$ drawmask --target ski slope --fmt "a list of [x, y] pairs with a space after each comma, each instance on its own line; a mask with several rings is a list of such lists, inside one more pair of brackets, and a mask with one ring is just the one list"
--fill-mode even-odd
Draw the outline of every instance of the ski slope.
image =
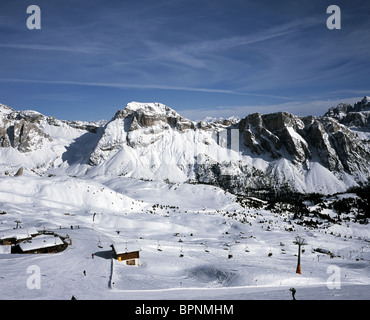
[[[236, 201], [236, 197], [214, 186], [182, 184], [167, 184], [163, 182], [137, 180], [123, 177], [111, 178], [76, 178], [65, 176], [40, 177], [27, 170], [24, 175], [18, 177], [0, 176], [0, 210], [7, 213], [0, 216], [0, 231], [16, 227], [15, 220], [19, 220], [22, 228], [35, 228], [39, 230], [52, 230], [62, 236], [68, 235], [72, 241], [65, 251], [53, 254], [14, 254], [0, 253], [0, 299], [69, 299], [73, 296], [82, 299], [291, 299], [290, 286], [297, 289], [296, 299], [369, 299], [370, 277], [369, 226], [352, 223], [317, 229], [311, 229], [295, 224], [288, 213], [277, 214], [263, 209], [245, 209]], [[111, 257], [111, 243], [127, 243], [140, 251], [140, 266], [126, 266]], [[292, 243], [297, 235], [304, 237], [308, 243], [301, 257], [302, 274], [295, 273], [297, 261], [297, 247]], [[29, 288], [31, 266], [36, 266], [40, 272], [40, 288]], [[315, 252], [316, 247], [332, 251], [335, 257]], [[293, 225], [293, 231], [285, 231]]]

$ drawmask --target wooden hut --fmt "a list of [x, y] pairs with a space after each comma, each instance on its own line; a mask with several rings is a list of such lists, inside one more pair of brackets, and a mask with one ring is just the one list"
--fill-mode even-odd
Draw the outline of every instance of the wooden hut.
[[[116, 259], [121, 262], [122, 261], [127, 265], [132, 265], [139, 266], [140, 264], [139, 250], [132, 250], [134, 246], [132, 245], [134, 244], [122, 243], [111, 244], [113, 256]], [[128, 249], [130, 248], [131, 250]]]
[[16, 244], [21, 241], [32, 239], [32, 237], [33, 237], [38, 234], [38, 231], [33, 227], [29, 228], [23, 228], [11, 229], [1, 230], [0, 233], [0, 245], [12, 245]]
[[67, 244], [62, 241], [59, 236], [49, 235], [43, 235], [34, 238], [31, 240], [24, 241], [19, 243], [16, 247], [17, 253], [54, 253], [62, 251], [67, 247]]

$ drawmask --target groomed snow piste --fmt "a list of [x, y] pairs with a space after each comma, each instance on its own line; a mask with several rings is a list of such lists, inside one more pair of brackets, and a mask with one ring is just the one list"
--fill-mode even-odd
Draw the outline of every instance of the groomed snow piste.
[[[288, 213], [277, 214], [263, 209], [245, 209], [236, 202], [235, 196], [213, 186], [202, 185], [176, 184], [136, 180], [128, 178], [85, 179], [69, 177], [40, 177], [27, 171], [22, 177], [0, 177], [0, 207], [7, 213], [0, 215], [0, 231], [14, 228], [19, 220], [21, 229], [51, 230], [62, 236], [69, 236], [72, 242], [65, 251], [53, 254], [20, 254], [0, 253], [0, 299], [69, 299], [73, 296], [82, 299], [291, 299], [290, 287], [297, 288], [296, 299], [369, 299], [370, 271], [369, 229], [367, 225], [351, 223], [324, 228], [312, 229], [295, 224]], [[127, 243], [140, 251], [140, 266], [127, 266], [111, 257], [111, 243]], [[302, 274], [296, 274], [297, 256], [297, 246], [292, 243], [297, 235], [305, 237], [307, 244], [301, 258]], [[40, 288], [32, 288], [34, 270], [39, 270]], [[320, 248], [333, 252], [334, 257], [313, 250]], [[286, 230], [293, 226], [293, 231]]]

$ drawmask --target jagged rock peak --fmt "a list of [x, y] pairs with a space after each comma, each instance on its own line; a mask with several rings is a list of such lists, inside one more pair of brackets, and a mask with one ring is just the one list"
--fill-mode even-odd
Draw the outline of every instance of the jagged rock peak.
[[301, 161], [311, 157], [311, 155], [307, 147], [307, 143], [301, 135], [305, 124], [300, 118], [286, 112], [279, 112], [275, 113], [263, 115], [259, 113], [254, 113], [249, 115], [240, 121], [239, 126], [239, 130], [242, 134], [242, 138], [246, 146], [254, 153], [260, 155], [264, 153], [270, 154], [271, 157], [275, 159], [282, 157], [282, 146], [284, 146], [290, 154]]
[[195, 127], [194, 123], [190, 120], [183, 117], [174, 110], [167, 106], [163, 104], [159, 103], [149, 103], [131, 102], [122, 110], [118, 110], [115, 115], [111, 121], [114, 121], [118, 119], [125, 119], [129, 120], [129, 132], [140, 128], [141, 127], [148, 127], [156, 125], [160, 125], [165, 127], [168, 125], [176, 128], [180, 130], [183, 130]]
[[157, 117], [170, 116], [178, 117], [180, 116], [176, 111], [165, 105], [157, 102], [153, 103], [132, 102], [127, 104], [125, 108], [117, 111], [113, 119], [121, 118], [125, 118], [129, 115], [136, 113], [143, 114], [147, 116]]
[[280, 112], [271, 114], [263, 115], [258, 113], [252, 114], [241, 120], [239, 128], [243, 142], [254, 154], [259, 155], [265, 154], [269, 155], [274, 159], [284, 158], [292, 160], [294, 164], [301, 165], [308, 169], [309, 161], [314, 160], [319, 160], [322, 165], [333, 172], [340, 172], [344, 171], [354, 175], [356, 170], [364, 173], [368, 176], [370, 173], [367, 162], [362, 159], [369, 159], [369, 152], [358, 137], [344, 125], [340, 124], [336, 119], [329, 117], [297, 117], [285, 112]]
[[369, 96], [365, 96], [362, 100], [354, 104], [354, 106], [351, 105], [347, 103], [341, 103], [336, 107], [332, 107], [326, 112], [324, 116], [334, 117], [335, 118], [340, 119], [346, 116], [348, 113], [355, 112], [370, 111], [370, 98]]
[[354, 106], [346, 103], [341, 103], [336, 108], [332, 107], [326, 112], [324, 116], [333, 118], [337, 119], [340, 123], [345, 125], [349, 127], [370, 127], [370, 96], [365, 96], [362, 100], [354, 104]]
[[36, 111], [30, 110], [26, 110], [22, 111], [16, 111], [12, 112], [8, 115], [8, 119], [11, 120], [24, 120], [31, 123], [40, 123], [40, 121], [46, 118], [44, 115]]
[[6, 113], [15, 112], [13, 111], [15, 110], [10, 107], [6, 105], [0, 103], [0, 114], [2, 113]]
[[357, 112], [366, 111], [370, 111], [370, 98], [369, 96], [365, 96], [361, 101], [362, 102], [357, 102], [354, 106], [354, 111]]

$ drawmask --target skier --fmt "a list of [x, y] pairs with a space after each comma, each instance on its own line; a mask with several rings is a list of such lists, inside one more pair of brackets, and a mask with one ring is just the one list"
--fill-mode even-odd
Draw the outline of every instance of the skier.
[[292, 287], [293, 288], [288, 289], [292, 292], [292, 297], [293, 299], [291, 300], [296, 300], [295, 297], [296, 289]]
[[84, 276], [86, 276], [86, 271], [84, 269], [83, 272]]

